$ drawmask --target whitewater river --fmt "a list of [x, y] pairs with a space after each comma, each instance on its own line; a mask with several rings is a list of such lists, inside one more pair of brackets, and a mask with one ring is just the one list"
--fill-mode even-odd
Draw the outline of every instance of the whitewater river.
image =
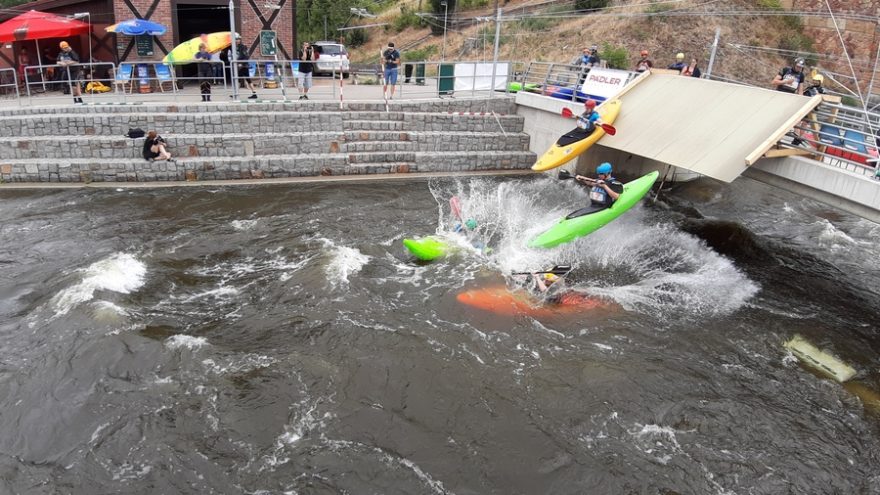
[[[743, 178], [729, 187], [701, 181], [666, 190], [656, 203], [646, 202], [590, 237], [552, 251], [528, 250], [526, 241], [587, 199], [574, 183], [531, 177], [187, 189], [23, 191], [0, 190], [0, 494], [101, 494], [879, 494], [880, 486], [880, 226]], [[514, 282], [510, 272], [573, 264], [569, 285], [602, 301], [598, 308], [501, 316], [459, 303], [461, 291]], [[402, 249], [402, 238], [447, 231], [453, 223], [447, 204], [455, 194], [493, 250], [484, 257], [470, 248], [431, 264], [417, 263]], [[798, 334], [839, 356], [859, 372], [845, 387], [803, 367], [781, 344]]]

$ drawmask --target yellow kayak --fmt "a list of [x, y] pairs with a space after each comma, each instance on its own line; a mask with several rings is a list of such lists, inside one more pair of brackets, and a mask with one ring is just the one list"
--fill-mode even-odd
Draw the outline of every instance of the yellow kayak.
[[[598, 125], [590, 135], [576, 139], [583, 131], [577, 128], [563, 136], [542, 155], [531, 169], [537, 171], [546, 171], [560, 166], [577, 157], [605, 135], [605, 131]], [[620, 112], [621, 100], [606, 101], [596, 108], [601, 117], [603, 123], [612, 124]], [[576, 140], [571, 142], [573, 135]]]
[[224, 31], [207, 34], [194, 38], [182, 43], [177, 46], [163, 58], [163, 62], [173, 64], [186, 64], [194, 61], [195, 54], [198, 53], [200, 44], [205, 42], [208, 53], [214, 53], [224, 49], [231, 45], [230, 36], [230, 32]]

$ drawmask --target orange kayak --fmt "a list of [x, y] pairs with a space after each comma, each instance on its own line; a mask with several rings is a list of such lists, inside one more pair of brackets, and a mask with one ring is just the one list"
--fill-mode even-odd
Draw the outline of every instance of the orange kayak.
[[607, 309], [617, 305], [612, 302], [593, 296], [572, 291], [559, 295], [555, 302], [543, 304], [524, 290], [511, 291], [506, 285], [499, 285], [469, 290], [458, 294], [456, 298], [460, 303], [497, 314], [510, 316], [523, 314], [531, 316], [548, 316], [556, 314], [580, 312], [598, 309]]

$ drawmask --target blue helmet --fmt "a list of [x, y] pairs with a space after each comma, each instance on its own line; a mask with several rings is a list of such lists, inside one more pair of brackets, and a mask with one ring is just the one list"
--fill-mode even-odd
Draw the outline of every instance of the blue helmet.
[[605, 162], [601, 164], [596, 168], [596, 173], [599, 174], [610, 174], [612, 171], [612, 166], [609, 162]]

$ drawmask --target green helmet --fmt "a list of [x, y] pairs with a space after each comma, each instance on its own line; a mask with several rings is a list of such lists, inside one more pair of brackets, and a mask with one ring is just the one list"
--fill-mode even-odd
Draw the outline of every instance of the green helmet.
[[465, 225], [467, 229], [472, 230], [476, 229], [477, 225], [477, 223], [474, 219], [470, 218], [466, 220]]

